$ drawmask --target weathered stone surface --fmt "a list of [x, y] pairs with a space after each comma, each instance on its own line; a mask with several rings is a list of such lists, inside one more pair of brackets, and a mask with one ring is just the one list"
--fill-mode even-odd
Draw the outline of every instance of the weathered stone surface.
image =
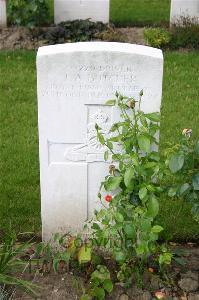
[[199, 300], [199, 293], [190, 293], [188, 296], [188, 300]]
[[194, 22], [199, 23], [199, 0], [172, 0], [171, 3], [170, 22], [172, 24], [180, 22], [181, 17], [183, 17], [194, 18]]
[[0, 0], [0, 28], [2, 27], [6, 27], [7, 25], [7, 20], [6, 5], [6, 0]]
[[181, 279], [178, 283], [179, 286], [183, 291], [188, 292], [192, 292], [197, 291], [198, 287], [199, 287], [198, 280], [196, 280], [190, 277], [183, 277], [185, 278], [181, 278]]
[[108, 173], [110, 162], [104, 162], [104, 149], [97, 140], [95, 126], [96, 122], [107, 133], [112, 123], [118, 121], [120, 115], [117, 108], [105, 104], [106, 100], [113, 98], [116, 90], [127, 96], [132, 96], [138, 99], [141, 88], [144, 93], [141, 109], [146, 112], [160, 111], [162, 87], [163, 59], [161, 50], [143, 46], [120, 43], [90, 42], [41, 47], [38, 52], [37, 59], [38, 107], [39, 126], [40, 160], [43, 238], [48, 241], [54, 233], [59, 232], [77, 231], [81, 230], [84, 222], [92, 216], [94, 209], [99, 208], [101, 204], [97, 197], [100, 183]]
[[129, 300], [129, 299], [128, 295], [124, 294], [122, 294], [121, 296], [120, 294], [119, 300]]
[[110, 6], [109, 0], [58, 0], [54, 0], [54, 13], [55, 23], [57, 24], [64, 21], [72, 20], [81, 19], [85, 20], [90, 18], [93, 21], [100, 21], [104, 23], [108, 23], [109, 21], [109, 4]]
[[161, 280], [160, 280], [159, 276], [154, 275], [151, 277], [150, 286], [152, 290], [158, 290], [160, 287]]
[[152, 297], [150, 293], [151, 292], [145, 291], [143, 293], [135, 297], [134, 299], [139, 300], [148, 300], [152, 299]]
[[181, 278], [190, 278], [194, 280], [198, 281], [199, 277], [199, 274], [196, 272], [189, 271], [185, 273], [181, 273]]

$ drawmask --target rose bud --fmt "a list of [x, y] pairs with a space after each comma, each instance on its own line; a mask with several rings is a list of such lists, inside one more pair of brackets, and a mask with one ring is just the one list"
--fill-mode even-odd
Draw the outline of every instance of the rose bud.
[[108, 202], [110, 202], [112, 200], [112, 196], [110, 195], [106, 195], [105, 197], [105, 201]]

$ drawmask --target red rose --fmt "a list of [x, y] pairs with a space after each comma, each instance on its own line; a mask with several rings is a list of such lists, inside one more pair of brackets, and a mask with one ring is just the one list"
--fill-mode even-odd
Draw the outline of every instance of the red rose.
[[105, 201], [110, 202], [112, 200], [112, 196], [110, 195], [106, 195], [105, 197]]

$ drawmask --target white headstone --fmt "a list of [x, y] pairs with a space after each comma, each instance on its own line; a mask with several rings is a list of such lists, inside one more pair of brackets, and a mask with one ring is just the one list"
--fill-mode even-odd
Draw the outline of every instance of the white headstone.
[[141, 108], [146, 112], [160, 111], [162, 89], [163, 61], [162, 51], [154, 48], [144, 46], [121, 43], [89, 42], [40, 47], [38, 51], [37, 58], [38, 111], [39, 125], [40, 165], [41, 193], [43, 236], [44, 240], [50, 239], [51, 235], [57, 232], [79, 231], [83, 224], [92, 214], [94, 209], [100, 206], [97, 195], [101, 182], [108, 173], [109, 163], [104, 162], [103, 150], [96, 138], [95, 124], [97, 123], [103, 128], [105, 132], [109, 130], [111, 124], [118, 120], [118, 111], [114, 107], [105, 105], [106, 100], [114, 98], [116, 91], [128, 96], [134, 96], [137, 100], [140, 92], [143, 88], [144, 94]]
[[90, 18], [92, 22], [93, 21], [100, 21], [104, 23], [108, 23], [109, 21], [109, 0], [54, 0], [54, 20], [56, 24], [57, 24], [63, 21], [71, 21], [77, 19], [86, 19]]
[[6, 27], [7, 25], [7, 21], [6, 6], [6, 0], [0, 0], [0, 27]]
[[177, 23], [180, 24], [181, 17], [188, 17], [192, 19], [194, 18], [194, 22], [199, 23], [199, 0], [171, 0], [171, 8], [170, 19], [170, 23], [173, 24]]

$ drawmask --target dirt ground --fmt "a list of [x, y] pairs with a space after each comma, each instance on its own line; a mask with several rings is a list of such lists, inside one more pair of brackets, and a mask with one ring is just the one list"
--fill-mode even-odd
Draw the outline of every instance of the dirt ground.
[[[140, 300], [147, 300], [154, 299], [155, 292], [160, 291], [166, 296], [163, 299], [199, 300], [199, 248], [194, 244], [188, 244], [184, 246], [178, 245], [172, 246], [173, 251], [181, 253], [181, 258], [185, 265], [181, 265], [176, 263], [173, 264], [169, 275], [173, 279], [173, 284], [168, 286], [161, 282], [158, 276], [147, 271], [143, 278], [144, 285], [144, 289], [138, 288], [134, 282], [132, 288], [125, 289], [119, 284], [117, 284], [112, 294], [106, 297], [107, 300], [131, 300], [135, 299]], [[19, 290], [16, 291], [13, 299], [18, 300], [42, 299], [43, 300], [77, 300], [81, 297], [85, 279], [74, 275], [72, 272], [60, 274], [55, 274], [53, 271], [48, 274], [43, 274], [38, 272], [35, 274], [25, 274], [24, 279], [30, 280], [35, 284], [41, 288], [38, 291], [38, 296], [34, 297], [26, 294]]]
[[[38, 32], [35, 36], [28, 28], [24, 27], [11, 27], [7, 28], [0, 29], [0, 50], [6, 50], [27, 49], [29, 50], [34, 49], [38, 49], [38, 47], [49, 44], [47, 40], [42, 39]], [[103, 39], [107, 41], [120, 41], [144, 45], [144, 28], [131, 27], [127, 28], [120, 28], [114, 29], [114, 34], [105, 34]], [[48, 30], [48, 28], [41, 28], [44, 32]]]

